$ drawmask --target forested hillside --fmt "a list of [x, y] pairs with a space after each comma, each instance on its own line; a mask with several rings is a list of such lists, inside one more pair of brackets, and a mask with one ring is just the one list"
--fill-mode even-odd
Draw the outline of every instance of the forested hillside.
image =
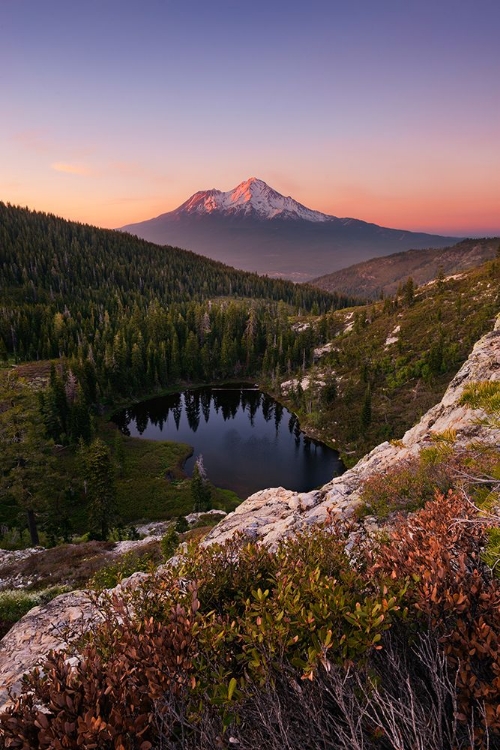
[[289, 313], [321, 312], [349, 305], [353, 300], [289, 282], [272, 280], [236, 270], [177, 248], [156, 246], [123, 233], [103, 230], [0, 203], [0, 281], [3, 303], [0, 313], [0, 354], [17, 362], [67, 357], [86, 395], [94, 399], [97, 385], [98, 395], [109, 399], [164, 387], [182, 378], [192, 381], [257, 374], [264, 359], [267, 367], [290, 367], [308, 357], [313, 343], [309, 333], [297, 335], [289, 328]]
[[[75, 530], [105, 539], [116, 524], [134, 522], [138, 517], [171, 518], [193, 510], [190, 485], [181, 468], [190, 451], [189, 446], [155, 445], [154, 449], [121, 439], [97, 417], [104, 407], [192, 383], [236, 379], [259, 379], [264, 370], [273, 379], [281, 372], [291, 372], [311, 362], [318, 335], [309, 326], [298, 332], [295, 321], [353, 303], [349, 298], [241, 272], [177, 248], [156, 246], [125, 234], [65, 221], [56, 217], [0, 204], [0, 281], [3, 301], [0, 310], [0, 358], [5, 364], [0, 376], [0, 440], [2, 447], [0, 466], [0, 530], [17, 528], [21, 539], [27, 518], [33, 545], [39, 542], [37, 526], [41, 524], [52, 540], [68, 539]], [[214, 489], [213, 502], [229, 510], [237, 501], [236, 495], [227, 496]], [[101, 482], [94, 493], [96, 501], [106, 496], [106, 510], [92, 511], [92, 481]]]
[[293, 379], [282, 377], [278, 394], [300, 418], [301, 425], [324, 440], [334, 441], [350, 465], [383, 440], [399, 439], [443, 394], [450, 380], [468, 356], [476, 340], [489, 329], [500, 309], [500, 261], [492, 260], [457, 277], [451, 276], [419, 287], [410, 276], [394, 296], [348, 311], [343, 310], [320, 316], [311, 326], [316, 329], [313, 338], [320, 339], [319, 328], [326, 344], [315, 350], [313, 365]]

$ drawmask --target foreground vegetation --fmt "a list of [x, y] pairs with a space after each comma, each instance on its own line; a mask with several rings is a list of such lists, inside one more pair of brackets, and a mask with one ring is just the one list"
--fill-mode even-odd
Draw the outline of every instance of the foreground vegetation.
[[[22, 692], [0, 718], [4, 747], [45, 748], [160, 748], [212, 750], [217, 747], [361, 750], [451, 750], [500, 747], [500, 582], [495, 542], [500, 520], [500, 450], [493, 442], [456, 447], [452, 433], [436, 437], [436, 445], [421, 457], [420, 478], [414, 466], [408, 476], [398, 465], [384, 477], [385, 487], [365, 486], [368, 510], [384, 491], [390, 524], [368, 532], [361, 523], [331, 523], [280, 542], [274, 553], [240, 536], [221, 546], [193, 547], [157, 575], [151, 575], [141, 586], [122, 591], [119, 600], [101, 593], [98, 603], [104, 618], [76, 646], [80, 660], [68, 660], [66, 653], [49, 654], [45, 664], [27, 678]], [[462, 404], [485, 410], [485, 428], [499, 429], [500, 383], [487, 381], [467, 388]], [[409, 515], [394, 515], [407, 493], [415, 511]], [[438, 476], [443, 491], [432, 489]]]
[[500, 746], [499, 583], [476, 555], [486, 537], [469, 504], [455, 493], [437, 497], [412, 518], [397, 521], [388, 540], [358, 537], [355, 558], [345, 555], [347, 529], [327, 527], [282, 543], [274, 554], [240, 538], [223, 546], [196, 550], [159, 578], [154, 577], [119, 603], [103, 605], [104, 619], [81, 648], [82, 660], [72, 667], [64, 654], [50, 654], [42, 672], [35, 671], [14, 704], [0, 719], [5, 747], [186, 748], [240, 747], [245, 748], [393, 748], [414, 747], [429, 750]]

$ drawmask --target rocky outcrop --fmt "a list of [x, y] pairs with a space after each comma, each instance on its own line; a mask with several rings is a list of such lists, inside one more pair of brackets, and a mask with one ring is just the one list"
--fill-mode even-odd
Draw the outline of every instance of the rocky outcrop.
[[[282, 488], [266, 489], [251, 496], [216, 526], [207, 538], [206, 543], [223, 542], [237, 532], [242, 532], [272, 547], [282, 538], [313, 524], [323, 522], [329, 514], [344, 516], [352, 514], [359, 503], [362, 484], [368, 477], [384, 472], [406, 458], [418, 455], [422, 448], [432, 444], [432, 434], [455, 430], [457, 444], [466, 444], [474, 438], [500, 445], [500, 430], [487, 429], [478, 423], [478, 413], [458, 404], [465, 386], [476, 381], [493, 380], [500, 381], [500, 316], [494, 329], [476, 344], [469, 358], [451, 382], [441, 402], [424, 415], [419, 423], [405, 434], [402, 440], [392, 444], [386, 442], [374, 449], [353, 468], [316, 491], [305, 493], [297, 493]], [[99, 615], [99, 609], [84, 592], [73, 592], [59, 596], [43, 607], [36, 607], [14, 626], [0, 643], [0, 710], [8, 699], [7, 688], [18, 688], [23, 674], [41, 661], [48, 650], [64, 648], [78, 637]], [[134, 586], [147, 575], [142, 573], [137, 573], [120, 586]], [[114, 591], [119, 595], [119, 588]]]
[[16, 690], [20, 687], [22, 676], [38, 664], [43, 657], [52, 649], [56, 650], [65, 648], [80, 635], [84, 633], [90, 622], [95, 619], [97, 612], [88, 595], [83, 590], [60, 595], [45, 605], [34, 607], [10, 630], [0, 643], [0, 709], [8, 700], [8, 689]]
[[205, 543], [224, 542], [237, 532], [241, 532], [272, 547], [283, 537], [293, 534], [306, 527], [326, 520], [328, 514], [343, 516], [352, 514], [361, 501], [360, 496], [361, 487], [367, 478], [384, 472], [398, 463], [412, 456], [417, 456], [423, 448], [432, 444], [432, 436], [450, 430], [456, 432], [456, 446], [465, 445], [473, 439], [478, 439], [498, 445], [500, 441], [500, 430], [486, 429], [478, 423], [478, 413], [458, 403], [466, 385], [475, 381], [494, 380], [500, 381], [500, 316], [493, 330], [477, 343], [468, 359], [451, 382], [441, 402], [427, 412], [416, 426], [409, 430], [400, 441], [381, 443], [351, 469], [314, 492], [298, 493], [279, 488], [263, 490], [252, 495], [215, 527], [207, 537]]
[[[9, 701], [9, 691], [16, 692], [21, 685], [23, 675], [43, 662], [44, 656], [51, 650], [61, 650], [70, 648], [77, 640], [85, 635], [86, 631], [101, 619], [101, 612], [97, 598], [86, 591], [75, 591], [60, 595], [44, 605], [35, 607], [26, 614], [7, 634], [0, 642], [0, 711]], [[122, 590], [136, 587], [150, 575], [142, 572], [136, 572], [112, 590], [113, 594], [119, 597]]]

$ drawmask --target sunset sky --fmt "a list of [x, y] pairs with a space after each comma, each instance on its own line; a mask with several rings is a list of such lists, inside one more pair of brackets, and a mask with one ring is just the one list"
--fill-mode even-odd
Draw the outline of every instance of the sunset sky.
[[307, 0], [211, 0], [0, 0], [1, 115], [0, 120], [0, 200], [107, 227], [118, 227], [174, 209], [196, 191], [215, 187], [226, 191], [253, 175], [308, 206], [339, 217], [350, 216], [388, 226], [458, 235], [500, 234], [500, 0]]

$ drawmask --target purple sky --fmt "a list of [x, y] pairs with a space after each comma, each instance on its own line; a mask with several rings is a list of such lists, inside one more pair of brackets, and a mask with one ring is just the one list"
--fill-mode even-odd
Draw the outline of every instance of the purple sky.
[[500, 234], [500, 3], [496, 0], [425, 0], [405, 2], [388, 0], [311, 1], [254, 0], [246, 5], [237, 1], [124, 0], [2, 0], [0, 24], [1, 115], [0, 120], [0, 200], [52, 212], [65, 217], [111, 227], [146, 219], [176, 207], [195, 191], [215, 187], [226, 191], [253, 175], [309, 207], [339, 216], [352, 216], [385, 225], [455, 234]]

